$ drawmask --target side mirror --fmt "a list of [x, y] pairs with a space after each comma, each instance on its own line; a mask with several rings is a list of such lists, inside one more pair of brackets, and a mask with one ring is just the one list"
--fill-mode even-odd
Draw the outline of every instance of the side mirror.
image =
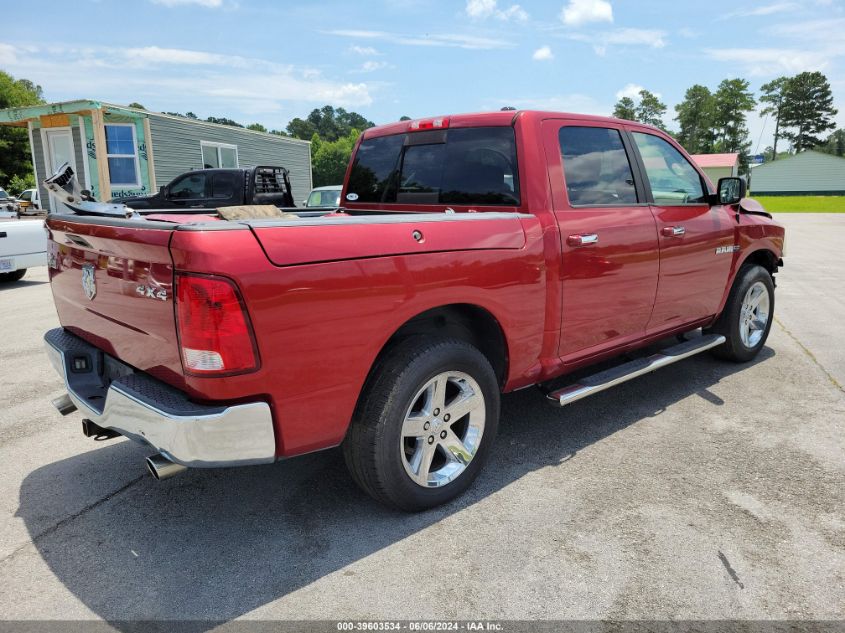
[[746, 183], [744, 179], [737, 177], [726, 177], [719, 179], [717, 189], [717, 196], [718, 204], [723, 205], [733, 205], [739, 203], [741, 199], [745, 197], [747, 190]]

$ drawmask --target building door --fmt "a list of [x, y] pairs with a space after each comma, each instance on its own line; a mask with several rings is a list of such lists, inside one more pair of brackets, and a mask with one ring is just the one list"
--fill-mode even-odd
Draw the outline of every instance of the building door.
[[[45, 146], [45, 156], [48, 175], [52, 175], [63, 163], [68, 163], [78, 176], [75, 160], [75, 155], [71, 128], [51, 128], [44, 130]], [[68, 209], [50, 194], [49, 199], [49, 208], [51, 212], [64, 211]]]

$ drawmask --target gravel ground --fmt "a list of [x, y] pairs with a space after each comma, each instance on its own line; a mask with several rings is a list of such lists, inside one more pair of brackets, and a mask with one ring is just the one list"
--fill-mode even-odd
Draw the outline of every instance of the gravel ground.
[[147, 475], [143, 462], [150, 450], [120, 439], [98, 444], [81, 436], [79, 412], [62, 419], [49, 403], [63, 391], [42, 350], [41, 335], [57, 324], [44, 269], [29, 272], [24, 281], [0, 288], [0, 318], [4, 324], [0, 358], [0, 613], [3, 619], [94, 619], [110, 621], [141, 619], [491, 618], [496, 619], [845, 619], [845, 344], [845, 300], [841, 246], [845, 241], [845, 215], [779, 215], [789, 229], [787, 266], [778, 277], [776, 320], [767, 346], [754, 363], [739, 366], [699, 356], [560, 410], [549, 406], [539, 392], [530, 389], [504, 397], [501, 432], [489, 464], [469, 493], [446, 507], [416, 515], [399, 514], [378, 506], [353, 486], [335, 450], [261, 467], [196, 472], [158, 483]]

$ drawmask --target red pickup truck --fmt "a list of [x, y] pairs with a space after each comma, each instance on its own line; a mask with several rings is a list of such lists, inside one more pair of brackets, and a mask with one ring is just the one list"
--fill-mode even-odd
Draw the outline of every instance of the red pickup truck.
[[[783, 261], [784, 229], [745, 193], [744, 180], [725, 177], [715, 187], [674, 140], [656, 128], [617, 119], [533, 111], [505, 111], [407, 121], [369, 129], [361, 135], [347, 171], [339, 210], [228, 220], [214, 211], [191, 215], [163, 212], [96, 213], [84, 204], [48, 218], [51, 286], [62, 327], [45, 334], [47, 349], [69, 392], [55, 404], [64, 413], [81, 409], [85, 435], [103, 438], [122, 435], [152, 446], [149, 468], [160, 479], [189, 468], [259, 464], [340, 445], [355, 481], [378, 501], [406, 510], [420, 510], [445, 502], [465, 490], [477, 475], [497, 434], [500, 394], [540, 384], [623, 354], [636, 357], [547, 393], [553, 404], [562, 405], [708, 349], [733, 362], [751, 360], [765, 343], [773, 319], [774, 275]], [[679, 339], [650, 354], [635, 353], [669, 338]]]

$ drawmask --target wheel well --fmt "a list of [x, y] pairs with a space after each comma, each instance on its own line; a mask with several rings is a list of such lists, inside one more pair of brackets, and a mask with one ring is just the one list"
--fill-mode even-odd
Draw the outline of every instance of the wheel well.
[[404, 323], [391, 337], [380, 352], [379, 356], [398, 342], [414, 335], [433, 334], [461, 339], [471, 344], [481, 351], [491, 364], [496, 374], [500, 386], [504, 386], [507, 375], [507, 361], [508, 357], [505, 338], [500, 325], [493, 315], [485, 309], [472, 304], [452, 304], [431, 309], [416, 316]]
[[750, 254], [743, 264], [743, 265], [752, 264], [757, 264], [763, 267], [773, 275], [778, 271], [779, 261], [773, 252], [768, 250], [759, 250]]

